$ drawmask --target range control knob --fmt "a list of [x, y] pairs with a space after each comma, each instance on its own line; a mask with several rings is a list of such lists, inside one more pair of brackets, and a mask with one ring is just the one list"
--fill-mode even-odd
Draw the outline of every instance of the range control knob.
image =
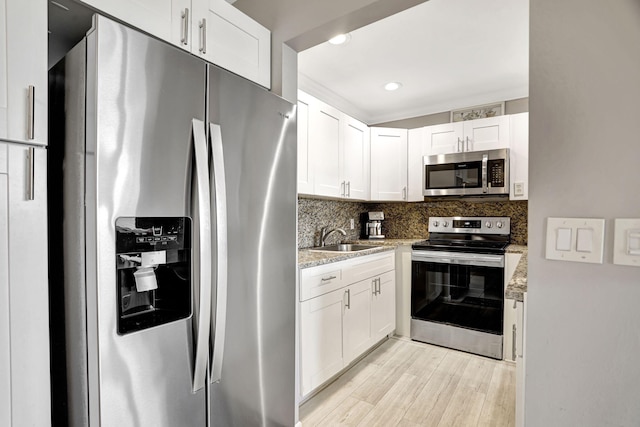
[[432, 224], [434, 227], [438, 227], [439, 226], [439, 222], [437, 221], [433, 221]]
[[488, 220], [485, 224], [486, 228], [490, 228], [488, 229], [492, 228], [493, 224], [489, 221]]
[[503, 223], [501, 221], [497, 221], [496, 225], [498, 228], [502, 228], [503, 227]]
[[443, 221], [443, 227], [447, 227], [449, 226], [449, 222], [447, 221]]

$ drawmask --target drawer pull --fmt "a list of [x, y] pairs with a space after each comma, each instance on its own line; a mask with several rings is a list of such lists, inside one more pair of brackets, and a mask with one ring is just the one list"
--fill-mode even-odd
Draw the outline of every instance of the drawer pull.
[[27, 130], [27, 139], [31, 140], [35, 139], [35, 86], [31, 85], [28, 88], [28, 102], [27, 121], [28, 125]]
[[328, 276], [330, 277], [325, 277], [321, 278], [322, 283], [323, 282], [332, 280], [337, 278], [337, 276]]

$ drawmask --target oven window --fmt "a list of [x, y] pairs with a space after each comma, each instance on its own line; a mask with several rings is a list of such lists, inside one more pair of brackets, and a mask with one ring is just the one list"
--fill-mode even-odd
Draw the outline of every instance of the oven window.
[[503, 268], [435, 263], [420, 261], [412, 261], [412, 272], [411, 313], [413, 318], [447, 324], [490, 333], [503, 334], [503, 287], [504, 275]]
[[476, 188], [481, 187], [481, 162], [468, 162], [463, 164], [429, 165], [425, 166], [426, 176], [426, 189], [470, 188]]

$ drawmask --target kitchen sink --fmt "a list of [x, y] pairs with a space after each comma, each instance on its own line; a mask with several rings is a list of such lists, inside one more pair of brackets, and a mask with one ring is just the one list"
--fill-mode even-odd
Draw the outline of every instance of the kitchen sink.
[[311, 251], [324, 252], [355, 252], [374, 248], [379, 247], [375, 245], [353, 244], [337, 244], [335, 245], [329, 245], [322, 247], [315, 247], [310, 249]]

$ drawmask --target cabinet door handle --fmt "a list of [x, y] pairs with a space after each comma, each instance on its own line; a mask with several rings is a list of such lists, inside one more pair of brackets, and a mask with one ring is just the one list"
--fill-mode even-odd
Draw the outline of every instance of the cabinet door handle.
[[322, 282], [329, 281], [337, 278], [335, 277], [337, 276], [331, 276], [327, 277], [322, 277], [321, 280]]
[[28, 125], [27, 132], [27, 138], [31, 140], [35, 139], [35, 86], [29, 84], [28, 89], [28, 102], [27, 121]]
[[203, 18], [200, 24], [199, 23], [200, 35], [200, 46], [199, 50], [201, 54], [206, 54], [206, 19]]
[[347, 181], [346, 185], [347, 191], [347, 197], [351, 197], [350, 192], [350, 181]]
[[346, 183], [347, 182], [343, 181], [341, 183], [341, 196], [343, 196], [343, 198], [346, 194]]
[[350, 309], [350, 291], [348, 288], [345, 292], [345, 293], [347, 297], [347, 301], [346, 305], [345, 305], [347, 309]]
[[402, 199], [405, 200], [407, 199], [407, 187], [403, 187], [402, 194]]
[[[458, 137], [457, 140], [457, 152], [461, 152], [462, 151], [461, 148], [461, 142], [462, 142], [460, 137]], [[462, 145], [462, 149], [464, 148]]]
[[513, 324], [512, 327], [512, 361], [515, 361], [516, 359], [516, 350], [517, 332], [517, 328], [515, 324]]
[[467, 135], [466, 140], [466, 147], [465, 151], [469, 151], [469, 138]]
[[29, 147], [27, 157], [28, 155], [28, 169], [27, 180], [28, 178], [27, 187], [27, 200], [35, 200], [35, 147]]
[[188, 46], [188, 40], [189, 18], [189, 8], [185, 8], [181, 15], [182, 25], [181, 43], [186, 46], [187, 44]]

